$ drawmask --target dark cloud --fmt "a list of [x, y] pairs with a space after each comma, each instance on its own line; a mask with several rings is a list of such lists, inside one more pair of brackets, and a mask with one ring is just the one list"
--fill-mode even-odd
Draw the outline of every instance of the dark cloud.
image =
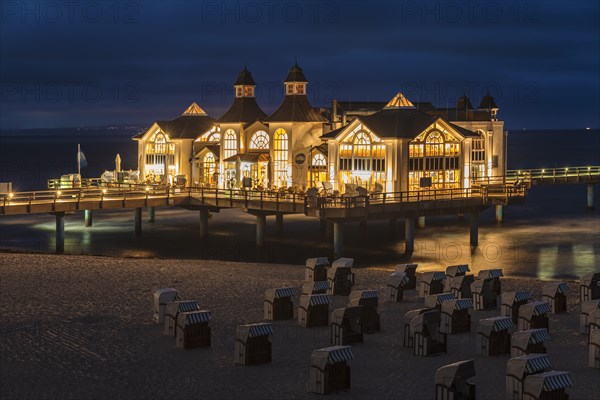
[[[473, 96], [474, 105], [487, 90], [496, 95], [507, 127], [542, 127], [599, 126], [600, 15], [598, 2], [522, 1], [507, 2], [399, 1], [168, 1], [85, 2], [76, 7], [68, 1], [5, 1], [1, 2], [0, 47], [0, 127], [99, 125], [123, 123], [143, 123], [176, 115], [192, 101], [197, 101], [215, 117], [225, 110], [232, 98], [231, 84], [246, 62], [259, 85], [258, 100], [267, 112], [273, 110], [282, 98], [281, 82], [296, 58], [310, 80], [311, 100], [315, 105], [326, 105], [333, 97], [360, 100], [386, 100], [400, 89], [419, 101], [431, 101], [440, 106], [453, 103], [462, 92]], [[569, 101], [560, 101], [561, 112], [554, 112], [558, 97], [568, 96]]]

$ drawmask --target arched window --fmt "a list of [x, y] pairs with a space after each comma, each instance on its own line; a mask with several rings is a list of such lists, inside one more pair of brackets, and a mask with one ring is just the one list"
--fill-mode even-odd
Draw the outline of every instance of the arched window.
[[232, 129], [228, 129], [225, 133], [224, 138], [224, 158], [226, 159], [237, 154], [237, 137], [236, 133]]
[[361, 125], [358, 125], [351, 134], [346, 137], [340, 145], [339, 158], [339, 169], [341, 172], [340, 180], [345, 183], [354, 183], [369, 187], [377, 183], [384, 184], [385, 180], [385, 144], [375, 135], [371, 133]]
[[214, 153], [209, 152], [203, 157], [202, 172], [203, 176], [206, 183], [211, 182], [216, 169], [216, 163]]
[[275, 131], [273, 144], [274, 150], [274, 178], [276, 185], [281, 187], [287, 185], [289, 180], [288, 171], [289, 146], [287, 133], [284, 129], [280, 128]]
[[268, 134], [264, 131], [257, 131], [251, 138], [250, 145], [250, 149], [255, 150], [269, 149], [269, 138]]
[[444, 139], [439, 131], [434, 131], [428, 134], [426, 139], [425, 156], [442, 156], [444, 153]]
[[320, 153], [318, 153], [314, 155], [312, 159], [312, 163], [311, 163], [313, 167], [326, 167], [327, 165], [327, 161], [324, 155]]
[[168, 141], [168, 137], [161, 131], [157, 131], [148, 141], [146, 144], [146, 155], [145, 172], [160, 175], [165, 174], [165, 163], [169, 168], [174, 168], [175, 160], [175, 144]]
[[[459, 164], [460, 146], [460, 141], [447, 132], [443, 132], [437, 129], [432, 130], [419, 136], [410, 143], [409, 148], [409, 190], [455, 188], [460, 187], [461, 168]], [[428, 180], [421, 180], [421, 178], [431, 178], [431, 187]]]
[[211, 135], [210, 136], [208, 139], [209, 142], [220, 142], [221, 140], [221, 134], [218, 132], [216, 132]]

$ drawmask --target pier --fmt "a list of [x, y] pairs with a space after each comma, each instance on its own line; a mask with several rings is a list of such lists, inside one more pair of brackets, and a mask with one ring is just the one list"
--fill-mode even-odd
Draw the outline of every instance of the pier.
[[142, 208], [148, 209], [148, 223], [155, 222], [155, 207], [179, 207], [199, 211], [199, 237], [204, 240], [209, 234], [209, 213], [228, 208], [237, 208], [256, 217], [256, 246], [263, 246], [266, 216], [275, 216], [278, 232], [283, 233], [283, 219], [285, 214], [300, 214], [322, 220], [326, 230], [331, 230], [335, 257], [343, 256], [343, 232], [345, 223], [354, 222], [365, 223], [369, 220], [390, 220], [405, 219], [405, 252], [409, 254], [414, 250], [415, 225], [424, 226], [426, 217], [446, 215], [463, 215], [469, 218], [469, 231], [470, 243], [473, 247], [478, 245], [479, 213], [492, 206], [496, 207], [496, 219], [502, 221], [504, 206], [524, 203], [528, 190], [537, 185], [558, 184], [588, 184], [587, 207], [593, 207], [593, 185], [600, 182], [600, 167], [579, 167], [568, 169], [508, 171], [507, 177], [479, 180], [470, 188], [381, 193], [354, 197], [312, 196], [267, 191], [189, 187], [183, 188], [137, 185], [97, 187], [10, 193], [5, 195], [0, 204], [0, 215], [53, 214], [56, 219], [56, 253], [64, 253], [64, 215], [83, 211], [85, 226], [92, 226], [92, 213], [104, 210], [125, 209], [132, 210], [134, 215], [133, 231], [136, 237], [142, 236]]

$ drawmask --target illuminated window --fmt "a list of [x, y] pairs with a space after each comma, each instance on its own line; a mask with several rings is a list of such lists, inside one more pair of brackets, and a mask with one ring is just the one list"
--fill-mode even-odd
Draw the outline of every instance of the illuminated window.
[[216, 163], [214, 154], [209, 152], [204, 156], [202, 166], [202, 175], [204, 179], [204, 182], [208, 183], [213, 180], [213, 175], [216, 170]]
[[269, 149], [269, 138], [268, 134], [264, 131], [257, 131], [251, 138], [250, 145], [250, 149], [255, 150]]
[[318, 153], [314, 155], [312, 159], [312, 163], [311, 163], [313, 167], [326, 167], [327, 163], [327, 161], [324, 155], [320, 153]]
[[280, 128], [275, 131], [273, 144], [274, 150], [274, 172], [276, 185], [281, 187], [287, 185], [289, 179], [288, 174], [288, 166], [289, 150], [288, 135], [284, 129]]
[[245, 86], [244, 89], [244, 95], [247, 97], [253, 97], [254, 95], [254, 87], [250, 86]]
[[175, 165], [175, 143], [169, 142], [166, 135], [159, 131], [147, 141], [145, 148], [146, 152], [145, 153], [146, 165], [145, 169], [147, 173], [164, 174], [165, 168], [165, 164], [169, 167]]
[[385, 184], [385, 146], [379, 138], [365, 130], [362, 125], [358, 125], [351, 134], [346, 137], [344, 141], [340, 144], [339, 163], [339, 170], [342, 171], [340, 180], [345, 183], [355, 183], [368, 188], [376, 183]]
[[204, 142], [220, 142], [221, 140], [220, 128], [214, 126], [211, 130], [203, 134], [199, 139], [199, 141]]
[[224, 155], [225, 159], [237, 154], [237, 137], [236, 133], [232, 129], [228, 129], [225, 133], [224, 138]]
[[243, 88], [239, 86], [237, 87], [236, 88], [236, 97], [242, 97], [243, 93]]
[[[418, 137], [409, 144], [409, 190], [432, 189], [455, 188], [460, 187], [460, 167], [459, 163], [460, 149], [460, 142], [451, 135], [434, 129]], [[421, 187], [421, 178], [427, 178], [431, 178], [432, 187]]]
[[221, 141], [221, 137], [220, 133], [216, 132], [209, 136], [208, 141], [211, 142], [219, 142]]
[[296, 94], [305, 94], [305, 85], [303, 84], [296, 84]]

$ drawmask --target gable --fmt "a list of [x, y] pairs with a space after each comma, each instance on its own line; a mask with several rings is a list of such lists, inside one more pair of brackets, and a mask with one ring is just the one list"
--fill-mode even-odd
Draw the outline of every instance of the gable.
[[459, 131], [449, 124], [448, 125], [442, 118], [438, 119], [423, 130], [420, 134], [415, 137], [412, 141], [419, 142], [423, 142], [428, 134], [433, 131], [437, 131], [441, 133], [444, 137], [444, 141], [449, 142], [459, 142], [464, 140], [465, 138]]

